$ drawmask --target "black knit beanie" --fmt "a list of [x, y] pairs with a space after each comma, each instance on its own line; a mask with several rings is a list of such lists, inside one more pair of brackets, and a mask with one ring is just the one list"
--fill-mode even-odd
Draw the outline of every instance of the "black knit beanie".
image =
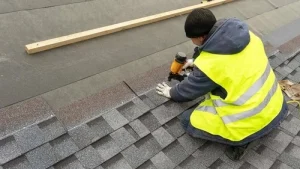
[[213, 27], [216, 22], [216, 19], [213, 13], [208, 9], [203, 8], [199, 8], [192, 11], [188, 16], [185, 22], [185, 28], [186, 36], [189, 38], [194, 38], [202, 36], [208, 34]]

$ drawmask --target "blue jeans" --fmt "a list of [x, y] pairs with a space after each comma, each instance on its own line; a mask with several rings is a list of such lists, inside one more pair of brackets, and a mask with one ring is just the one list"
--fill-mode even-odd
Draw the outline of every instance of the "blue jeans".
[[205, 131], [198, 129], [194, 128], [190, 123], [190, 118], [191, 114], [197, 106], [198, 105], [196, 105], [189, 109], [183, 112], [181, 116], [180, 117], [181, 123], [184, 129], [187, 133], [193, 137], [211, 141], [220, 143], [232, 146], [241, 146], [249, 143], [255, 140], [264, 136], [280, 125], [280, 123], [284, 120], [287, 115], [288, 111], [288, 107], [285, 101], [280, 112], [278, 116], [269, 124], [265, 127], [259, 131], [255, 133], [240, 141], [231, 141], [222, 137], [217, 135], [213, 135]]

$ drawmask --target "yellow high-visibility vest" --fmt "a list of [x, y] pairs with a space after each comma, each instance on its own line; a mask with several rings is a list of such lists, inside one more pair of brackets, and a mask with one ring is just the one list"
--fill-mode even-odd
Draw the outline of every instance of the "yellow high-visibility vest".
[[268, 59], [265, 53], [264, 46], [261, 40], [250, 31], [250, 42], [244, 49], [244, 50], [236, 54], [229, 55], [215, 54], [202, 51], [199, 56], [195, 59], [194, 64], [208, 76], [213, 81], [224, 88], [227, 92], [227, 97], [224, 99], [211, 93], [208, 94], [208, 98], [197, 107], [192, 113], [190, 119], [191, 125], [196, 128], [207, 132], [213, 135], [217, 135], [232, 141], [240, 141], [249, 136], [257, 132], [266, 126], [280, 113], [283, 103], [283, 95], [271, 66], [269, 64]]

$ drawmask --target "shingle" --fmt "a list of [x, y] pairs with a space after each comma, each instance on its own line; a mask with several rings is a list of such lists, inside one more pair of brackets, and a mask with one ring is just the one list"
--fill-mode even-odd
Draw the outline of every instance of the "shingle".
[[58, 163], [54, 165], [54, 169], [84, 169], [84, 168], [78, 160], [74, 155], [71, 156]]
[[140, 99], [147, 105], [149, 105], [147, 106], [151, 109], [153, 109], [157, 106], [150, 100], [150, 98], [145, 95], [143, 95], [139, 96]]
[[252, 150], [250, 150], [246, 153], [248, 154], [245, 154], [244, 159], [246, 161], [257, 168], [260, 169], [270, 168], [274, 162], [276, 160], [273, 160], [269, 158], [258, 154]]
[[66, 134], [48, 143], [52, 146], [58, 160], [61, 160], [69, 156], [79, 150], [78, 148], [71, 138], [68, 134]]
[[1, 140], [0, 141], [0, 164], [3, 164], [11, 160], [20, 155], [21, 155], [22, 151], [21, 149], [16, 142], [15, 138], [13, 136], [9, 136]]
[[52, 140], [62, 135], [66, 132], [63, 126], [58, 120], [56, 117], [53, 117], [49, 119], [38, 124], [38, 126], [42, 131], [46, 141]]
[[[294, 137], [294, 139], [292, 141], [292, 143], [300, 147], [300, 137], [298, 136]], [[298, 132], [298, 134], [299, 134], [299, 133]]]
[[158, 120], [160, 124], [164, 124], [169, 121], [175, 117], [177, 116], [175, 114], [171, 114], [173, 113], [167, 109], [164, 105], [162, 105], [158, 107], [153, 110], [151, 110], [152, 113]]
[[149, 106], [144, 103], [143, 101], [138, 98], [134, 98], [133, 100], [129, 102], [118, 108], [117, 109], [127, 120], [132, 121], [145, 113], [150, 110]]
[[152, 164], [151, 160], [149, 160], [147, 161], [137, 168], [138, 169], [157, 169], [153, 163]]
[[31, 165], [38, 169], [46, 168], [51, 166], [52, 165], [57, 162], [57, 159], [55, 153], [53, 149], [49, 143], [47, 143], [27, 153], [26, 156]]
[[150, 134], [135, 143], [134, 145], [139, 149], [140, 155], [142, 159], [149, 159], [159, 152], [162, 149], [159, 144], [154, 137]]
[[177, 138], [186, 132], [184, 130], [179, 119], [177, 118], [175, 118], [173, 119], [164, 125], [164, 127], [168, 132], [169, 133], [174, 137]]
[[289, 135], [277, 129], [275, 129], [267, 136], [262, 139], [262, 143], [269, 148], [279, 153], [283, 152], [283, 151], [288, 145], [292, 140], [293, 138]]
[[132, 168], [126, 161], [122, 155], [123, 154], [119, 154], [109, 160], [102, 164], [101, 166], [106, 169], [132, 169]]
[[156, 129], [161, 126], [157, 118], [150, 112], [149, 112], [145, 114], [138, 119], [147, 127], [150, 132], [154, 131]]
[[100, 165], [104, 161], [101, 157], [97, 150], [96, 150], [91, 146], [89, 146], [77, 152], [76, 153], [75, 155], [77, 158], [85, 168], [92, 169]]
[[136, 119], [136, 120], [132, 122], [129, 124], [139, 136], [139, 137], [143, 137], [150, 133], [150, 132], [146, 126], [138, 119]]
[[300, 63], [297, 61], [293, 59], [287, 66], [291, 68], [293, 70], [294, 70], [298, 67], [300, 66]]
[[159, 153], [155, 155], [155, 156], [151, 158], [152, 163], [156, 166], [157, 169], [172, 169], [176, 166], [175, 165], [163, 152], [159, 152]]
[[272, 165], [270, 169], [293, 169], [293, 168], [284, 163], [280, 162], [282, 161], [276, 160], [273, 165]]
[[281, 75], [284, 77], [285, 77], [291, 73], [291, 72], [286, 71], [286, 70], [281, 67], [277, 67], [275, 70]]
[[248, 162], [244, 162], [240, 168], [241, 169], [257, 169], [257, 168], [253, 166], [249, 163]]
[[140, 138], [140, 137], [132, 127], [128, 124], [127, 124], [123, 127], [137, 140], [141, 139]]
[[280, 125], [280, 126], [288, 131], [294, 135], [294, 136], [297, 135], [297, 134], [300, 130], [300, 120], [294, 117], [290, 114]]
[[16, 141], [22, 148], [23, 152], [26, 152], [37, 147], [46, 142], [45, 138], [42, 131], [40, 129], [37, 125], [33, 125], [25, 128], [14, 134]]
[[150, 91], [145, 94], [151, 101], [153, 103], [157, 106], [158, 106], [168, 101], [169, 99], [165, 97], [161, 96], [157, 94], [155, 89], [154, 89]]
[[178, 165], [179, 164], [189, 156], [189, 155], [185, 150], [180, 144], [177, 140], [175, 141], [163, 150], [163, 151], [167, 156], [169, 158], [173, 161], [175, 165]]
[[139, 166], [144, 163], [147, 159], [143, 158], [140, 154], [141, 154], [139, 149], [134, 145], [131, 145], [131, 146], [127, 148], [123, 151], [121, 153], [124, 157], [131, 167], [135, 168]]
[[[244, 161], [243, 160], [237, 161], [233, 161], [227, 157], [228, 156], [224, 153], [225, 154], [221, 155], [220, 159], [228, 165], [233, 169], [239, 169], [244, 163]], [[243, 169], [242, 167], [241, 169]]]
[[114, 139], [114, 140], [122, 151], [124, 149], [127, 147], [132, 144], [136, 141], [134, 137], [123, 127], [114, 132], [109, 135]]
[[109, 136], [106, 136], [91, 145], [99, 152], [99, 153], [102, 159], [106, 160], [105, 161], [109, 159], [117, 154], [121, 151], [116, 142], [108, 135]]
[[159, 128], [153, 132], [152, 133], [152, 134], [157, 141], [160, 145], [163, 148], [167, 146], [175, 140], [163, 127], [161, 127]]
[[300, 148], [297, 146], [293, 144], [289, 144], [289, 146], [287, 146], [284, 152], [280, 155], [278, 159], [284, 163], [294, 168], [295, 168], [299, 169], [300, 167], [300, 155], [299, 157], [300, 152]]
[[208, 168], [204, 166], [201, 162], [191, 155], [181, 163], [179, 165], [180, 168], [185, 169], [204, 169]]
[[[24, 156], [25, 155], [21, 156], [3, 165], [3, 169], [34, 169], [34, 167], [32, 167], [26, 157]], [[0, 168], [2, 169], [1, 166]]]
[[209, 165], [209, 169], [233, 169], [231, 167], [220, 159], [217, 159], [210, 167]]
[[112, 110], [104, 114], [103, 117], [114, 130], [115, 130], [125, 125], [125, 124], [129, 123], [129, 121], [115, 109]]
[[99, 139], [105, 136], [113, 131], [113, 130], [110, 125], [106, 122], [102, 116], [101, 116], [97, 118], [92, 120], [86, 124], [92, 129], [90, 130], [92, 130], [94, 134], [95, 132], [97, 136], [97, 140], [99, 137]]
[[103, 167], [101, 166], [99, 166], [94, 169], [103, 169]]
[[224, 153], [225, 147], [226, 146], [216, 143], [209, 142], [207, 141], [204, 145], [199, 148], [193, 155], [197, 160], [201, 161], [201, 163], [208, 167], [214, 162]]
[[255, 150], [256, 153], [262, 155], [262, 156], [270, 158], [272, 161], [275, 161], [280, 154], [270, 149], [264, 145], [263, 144], [261, 145], [256, 149], [258, 150]]
[[194, 152], [205, 143], [205, 140], [194, 138], [187, 134], [185, 134], [179, 138], [178, 139], [178, 140], [183, 147], [184, 147], [188, 154], [192, 154]]
[[273, 55], [269, 57], [269, 61], [272, 68], [274, 69], [278, 67], [282, 62], [276, 55]]
[[87, 124], [83, 124], [73, 129], [69, 130], [69, 134], [72, 138], [78, 147], [81, 149], [88, 145], [92, 143], [94, 139], [98, 138], [97, 134], [93, 131], [91, 129]]

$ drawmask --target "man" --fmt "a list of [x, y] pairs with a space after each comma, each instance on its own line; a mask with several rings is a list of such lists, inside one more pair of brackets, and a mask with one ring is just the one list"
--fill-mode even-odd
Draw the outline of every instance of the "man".
[[280, 124], [287, 114], [287, 106], [282, 92], [277, 81], [274, 73], [268, 62], [262, 41], [254, 34], [250, 31], [245, 23], [237, 19], [233, 18], [216, 21], [215, 17], [211, 11], [207, 9], [196, 9], [189, 14], [185, 23], [185, 29], [186, 35], [197, 46], [192, 61], [188, 61], [185, 67], [193, 65], [195, 70], [184, 80], [172, 88], [165, 83], [157, 85], [157, 93], [174, 100], [180, 102], [190, 101], [204, 95], [206, 96], [205, 101], [193, 108], [184, 112], [181, 117], [182, 124], [187, 133], [194, 137], [208, 140], [230, 145], [225, 153], [231, 160], [239, 160], [245, 153], [251, 142], [265, 135]]

